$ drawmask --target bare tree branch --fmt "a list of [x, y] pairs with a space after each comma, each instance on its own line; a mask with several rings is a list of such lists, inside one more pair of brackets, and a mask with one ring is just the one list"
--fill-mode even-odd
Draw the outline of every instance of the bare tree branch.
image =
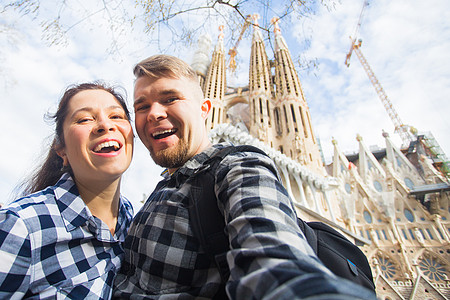
[[[0, 6], [0, 15], [12, 9], [19, 11], [21, 15], [37, 20], [42, 29], [42, 39], [49, 45], [67, 45], [67, 35], [75, 28], [93, 22], [99, 17], [107, 21], [111, 39], [110, 53], [120, 53], [124, 42], [123, 38], [127, 32], [141, 29], [149, 43], [156, 43], [162, 52], [168, 47], [172, 48], [179, 44], [190, 45], [202, 33], [221, 24], [226, 25], [227, 39], [231, 45], [238, 39], [241, 27], [247, 21], [247, 16], [256, 12], [261, 12], [264, 20], [259, 24], [250, 23], [259, 27], [264, 33], [268, 42], [272, 42], [271, 38], [273, 26], [269, 20], [275, 15], [281, 20], [289, 20], [310, 17], [320, 5], [332, 10], [338, 0], [208, 0], [189, 1], [169, 0], [93, 0], [87, 3], [88, 7], [80, 14], [79, 9], [84, 6], [81, 0], [59, 0], [56, 12], [52, 14], [40, 14], [44, 4], [37, 0], [15, 0]], [[204, 16], [204, 22], [198, 22], [199, 16]], [[298, 57], [297, 62], [306, 63]], [[306, 64], [314, 66], [315, 62], [310, 62]], [[94, 29], [96, 25], [91, 25]]]

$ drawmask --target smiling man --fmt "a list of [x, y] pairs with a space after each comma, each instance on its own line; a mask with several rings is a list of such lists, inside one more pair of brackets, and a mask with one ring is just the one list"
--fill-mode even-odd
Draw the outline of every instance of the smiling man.
[[204, 100], [199, 84], [195, 81], [196, 77], [192, 78], [183, 77], [179, 78], [160, 77], [140, 71], [144, 73], [135, 81], [135, 101], [134, 106], [136, 114], [136, 129], [141, 140], [148, 149], [155, 163], [169, 169], [171, 172], [180, 167], [192, 157], [210, 146], [204, 122], [211, 105], [209, 100]]
[[361, 287], [336, 277], [322, 265], [306, 241], [296, 222], [296, 215], [288, 194], [280, 182], [274, 163], [265, 155], [252, 152], [238, 152], [230, 154], [221, 161], [214, 174], [214, 185], [201, 187], [205, 189], [213, 189], [216, 196], [210, 201], [216, 201], [226, 223], [224, 230], [227, 234], [230, 247], [226, 254], [226, 263], [230, 271], [230, 276], [221, 276], [220, 272], [193, 232], [189, 207], [199, 197], [188, 178], [203, 168], [204, 163], [230, 143], [210, 145], [205, 124], [211, 105], [210, 100], [204, 98], [195, 72], [184, 62], [172, 56], [157, 55], [138, 63], [133, 71], [136, 77], [134, 94], [135, 100], [136, 129], [140, 138], [156, 163], [168, 169], [163, 174], [164, 178], [158, 185], [134, 219], [124, 245], [125, 262], [115, 281], [115, 299], [307, 299], [376, 299], [375, 295]]

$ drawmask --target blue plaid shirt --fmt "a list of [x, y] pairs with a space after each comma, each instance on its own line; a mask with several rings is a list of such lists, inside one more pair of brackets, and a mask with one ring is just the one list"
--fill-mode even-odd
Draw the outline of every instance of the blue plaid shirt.
[[125, 198], [121, 197], [117, 224], [114, 237], [107, 226], [99, 219], [93, 216], [79, 195], [76, 185], [69, 174], [64, 174], [56, 184], [41, 191], [17, 200], [0, 210], [0, 299], [18, 299], [22, 298], [43, 299], [110, 299], [111, 289], [114, 277], [121, 264], [123, 257], [122, 243], [124, 240], [133, 215], [132, 206]]
[[[216, 181], [213, 187], [218, 198], [218, 206], [224, 215], [231, 248], [226, 255], [231, 274], [225, 285], [228, 295], [231, 299], [298, 299], [318, 296], [313, 299], [377, 299], [372, 293], [350, 282], [339, 279], [321, 264], [305, 239], [296, 222], [296, 215], [289, 197], [278, 178], [275, 166], [269, 157], [251, 152], [232, 153], [224, 158], [217, 168], [215, 176]], [[189, 214], [187, 206], [191, 203], [191, 186], [184, 181], [178, 182], [178, 187], [174, 186], [166, 172], [166, 178], [161, 181], [134, 219], [124, 244], [125, 258], [122, 268], [115, 281], [114, 298], [123, 299], [213, 299], [220, 288], [221, 282], [219, 271], [202, 248], [198, 240], [193, 234], [189, 221]], [[212, 147], [192, 158], [171, 176], [177, 176], [177, 172], [189, 173], [201, 167], [203, 163], [224, 145], [220, 144]]]

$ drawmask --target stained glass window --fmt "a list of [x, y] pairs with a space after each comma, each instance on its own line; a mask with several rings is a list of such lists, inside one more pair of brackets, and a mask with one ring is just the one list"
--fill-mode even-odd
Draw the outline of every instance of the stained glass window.
[[410, 190], [414, 189], [414, 184], [412, 180], [410, 178], [406, 177], [407, 178], [404, 178], [405, 185], [410, 189], [412, 189]]
[[381, 183], [379, 181], [375, 180], [373, 182], [374, 187], [378, 192], [382, 192], [383, 189]]
[[404, 214], [407, 220], [411, 222], [414, 222], [414, 217], [412, 213], [409, 209], [404, 209]]
[[370, 224], [371, 222], [372, 224], [372, 217], [370, 213], [366, 210], [363, 212], [364, 218], [366, 221], [366, 222]]
[[395, 267], [391, 261], [387, 258], [383, 257], [378, 257], [378, 259], [381, 271], [386, 278], [390, 279], [394, 277], [396, 273]]
[[445, 275], [447, 272], [444, 266], [439, 263], [435, 258], [427, 257], [425, 257], [420, 261], [419, 266], [420, 270], [422, 271], [425, 276], [434, 281], [444, 281], [445, 279]]
[[351, 185], [349, 183], [345, 183], [345, 189], [348, 194], [352, 193], [351, 192]]

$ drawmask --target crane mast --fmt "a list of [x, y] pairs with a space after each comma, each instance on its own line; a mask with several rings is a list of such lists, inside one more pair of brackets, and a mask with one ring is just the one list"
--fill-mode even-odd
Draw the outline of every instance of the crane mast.
[[350, 59], [354, 50], [360, 62], [369, 78], [377, 93], [381, 101], [389, 116], [394, 124], [395, 128], [395, 132], [399, 134], [402, 140], [405, 145], [409, 145], [410, 142], [414, 140], [414, 138], [408, 129], [410, 129], [408, 125], [403, 124], [383, 88], [379, 82], [370, 66], [360, 50], [361, 44], [361, 39], [356, 43], [356, 38], [360, 28], [364, 12], [369, 3], [368, 0], [365, 0], [362, 7], [357, 26], [356, 27], [353, 36], [354, 37], [350, 36], [351, 42], [350, 49], [346, 56], [345, 64], [348, 68], [350, 65]]
[[370, 66], [360, 50], [361, 44], [361, 40], [359, 40], [358, 43], [353, 45], [353, 49], [365, 71], [368, 76], [389, 116], [394, 124], [395, 130], [400, 136], [404, 144], [409, 145], [407, 144], [414, 139], [408, 130], [409, 126], [404, 125], [396, 111], [393, 106], [386, 93], [378, 80]]
[[350, 36], [351, 42], [350, 49], [346, 57], [345, 63], [348, 68], [350, 65], [350, 60], [359, 31], [365, 10], [365, 8], [369, 5], [368, 0], [365, 0], [362, 7], [359, 17], [357, 25], [352, 36]]
[[247, 15], [245, 21], [243, 25], [239, 36], [234, 46], [230, 49], [228, 53], [230, 57], [229, 60], [228, 67], [233, 73], [236, 69], [236, 64], [235, 57], [237, 54], [237, 47], [242, 39], [244, 33], [251, 23], [251, 15]]

